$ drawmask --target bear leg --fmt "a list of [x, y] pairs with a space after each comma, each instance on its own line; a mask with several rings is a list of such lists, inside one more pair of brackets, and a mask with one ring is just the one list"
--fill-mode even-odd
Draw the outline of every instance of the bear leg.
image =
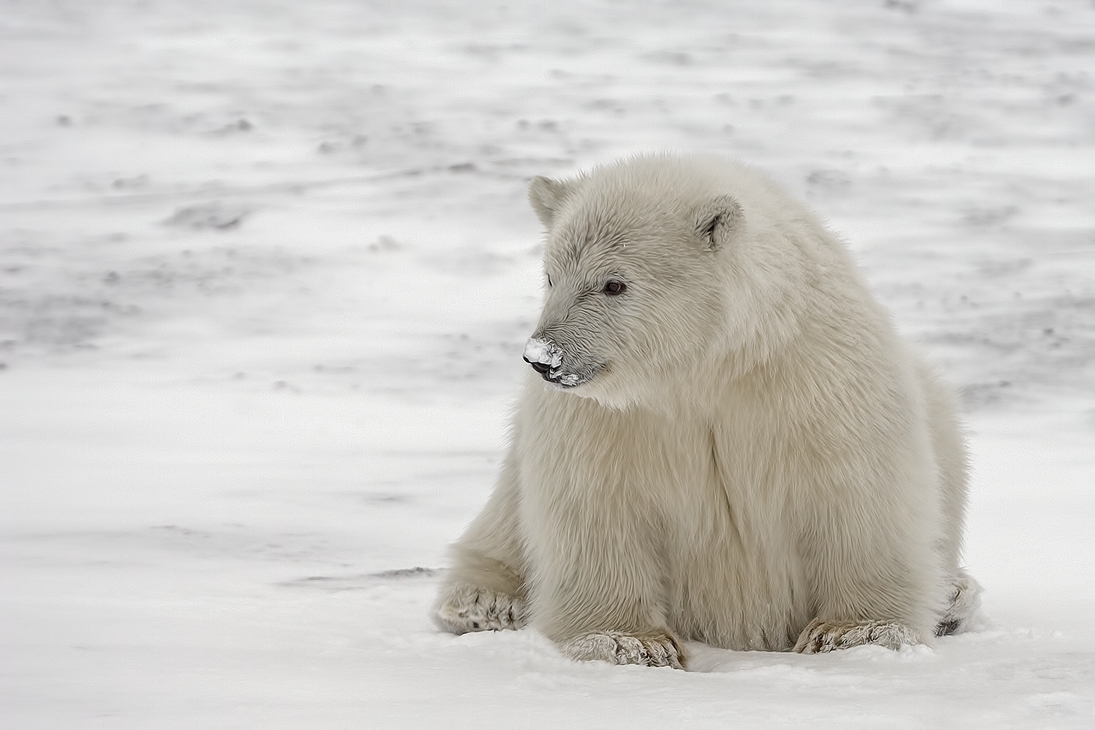
[[518, 488], [512, 453], [507, 457], [496, 488], [487, 504], [457, 543], [451, 547], [452, 564], [443, 581], [431, 613], [436, 626], [459, 635], [472, 631], [518, 629], [526, 625], [528, 616], [523, 566], [524, 562], [520, 540], [517, 514]]

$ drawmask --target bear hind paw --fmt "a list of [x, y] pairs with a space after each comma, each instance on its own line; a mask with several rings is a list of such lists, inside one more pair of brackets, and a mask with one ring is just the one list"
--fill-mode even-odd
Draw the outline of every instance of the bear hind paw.
[[979, 583], [963, 570], [959, 570], [952, 582], [951, 591], [947, 609], [940, 618], [935, 628], [935, 636], [948, 636], [967, 629], [978, 613], [982, 588]]

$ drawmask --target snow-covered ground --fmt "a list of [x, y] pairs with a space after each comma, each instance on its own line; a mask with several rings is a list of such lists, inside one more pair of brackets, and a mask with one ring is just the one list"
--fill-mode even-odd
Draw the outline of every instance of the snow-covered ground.
[[[7, 727], [240, 727], [527, 726], [1092, 727], [1095, 722], [1095, 223], [1095, 8], [1090, 1], [896, 0], [865, 2], [470, 2], [450, 0], [1, 0], [0, 8], [0, 725]], [[444, 551], [488, 496], [503, 447], [506, 413], [527, 367], [519, 358], [540, 301], [539, 230], [524, 195], [531, 174], [560, 175], [629, 152], [652, 147], [728, 151], [771, 172], [841, 230], [903, 329], [918, 338], [964, 396], [976, 465], [966, 551], [971, 572], [984, 584], [985, 629], [896, 653], [870, 647], [822, 656], [729, 652], [693, 645], [693, 673], [569, 662], [535, 633], [441, 635], [426, 618]]]

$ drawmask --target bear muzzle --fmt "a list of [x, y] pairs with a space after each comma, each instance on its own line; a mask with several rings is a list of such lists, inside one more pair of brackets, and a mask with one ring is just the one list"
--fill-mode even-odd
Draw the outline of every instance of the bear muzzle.
[[564, 355], [563, 350], [553, 343], [548, 341], [533, 337], [528, 340], [524, 349], [523, 358], [547, 383], [563, 388], [572, 388], [589, 381], [596, 373], [597, 367], [588, 372], [571, 372], [564, 368]]

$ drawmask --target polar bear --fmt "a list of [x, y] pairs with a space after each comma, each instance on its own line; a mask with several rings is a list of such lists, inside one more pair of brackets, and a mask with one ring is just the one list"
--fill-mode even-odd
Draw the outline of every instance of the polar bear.
[[683, 668], [683, 639], [736, 650], [821, 652], [868, 643], [895, 648], [959, 630], [976, 609], [979, 587], [959, 565], [968, 462], [951, 395], [897, 334], [888, 314], [873, 298], [844, 246], [817, 218], [760, 173], [727, 158], [666, 153], [642, 155], [594, 169], [567, 181], [533, 178], [528, 194], [546, 230], [545, 303], [523, 357], [532, 366], [513, 420], [511, 442], [492, 497], [451, 550], [452, 562], [432, 612], [436, 624], [455, 633], [534, 626], [573, 658]]

